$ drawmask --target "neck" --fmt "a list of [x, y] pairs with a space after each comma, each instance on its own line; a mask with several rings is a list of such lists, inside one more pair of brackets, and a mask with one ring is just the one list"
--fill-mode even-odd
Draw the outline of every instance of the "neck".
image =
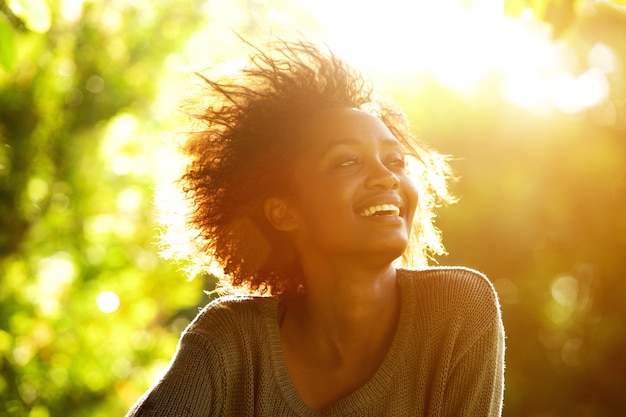
[[306, 295], [291, 306], [292, 324], [296, 324], [301, 337], [316, 351], [327, 356], [328, 360], [342, 362], [347, 355], [354, 355], [356, 351], [366, 355], [377, 355], [379, 351], [387, 349], [394, 335], [398, 314], [398, 299], [395, 269], [391, 264], [375, 271], [358, 268], [330, 268], [323, 270], [318, 265], [315, 269], [315, 274], [308, 274]]

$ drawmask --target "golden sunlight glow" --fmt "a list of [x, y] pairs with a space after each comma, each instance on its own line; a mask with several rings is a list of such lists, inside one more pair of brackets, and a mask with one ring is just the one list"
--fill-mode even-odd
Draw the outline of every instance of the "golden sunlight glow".
[[[505, 17], [503, 0], [388, 0], [384, 2], [363, 2], [356, 0], [297, 0], [281, 7], [259, 7], [248, 12], [233, 6], [228, 0], [216, 0], [205, 4], [199, 13], [207, 17], [220, 16], [195, 32], [179, 51], [171, 53], [165, 61], [168, 72], [160, 81], [159, 97], [150, 109], [155, 120], [172, 122], [172, 127], [184, 125], [178, 106], [185, 98], [179, 88], [181, 78], [187, 78], [195, 71], [223, 74], [238, 71], [248, 60], [242, 61], [249, 52], [235, 33], [240, 33], [253, 43], [273, 40], [272, 35], [285, 39], [301, 36], [313, 42], [322, 41], [335, 53], [375, 80], [386, 81], [397, 80], [395, 91], [406, 86], [408, 96], [421, 86], [434, 81], [480, 107], [482, 102], [493, 99], [492, 91], [510, 104], [540, 115], [549, 115], [554, 112], [569, 114], [590, 110], [593, 120], [606, 126], [616, 122], [616, 110], [609, 98], [609, 76], [620, 69], [619, 58], [609, 46], [604, 44], [589, 45], [583, 54], [565, 41], [554, 39], [551, 26], [535, 17], [532, 9], [523, 9], [517, 17]], [[197, 231], [189, 230], [186, 216], [191, 209], [175, 183], [187, 162], [178, 153], [177, 145], [182, 133], [170, 128], [170, 134], [161, 136], [163, 146], [149, 150], [141, 147], [141, 129], [137, 118], [130, 114], [120, 114], [110, 121], [102, 151], [112, 173], [118, 176], [145, 172], [151, 168], [156, 182], [155, 197], [159, 222], [164, 226], [161, 252], [166, 258], [185, 259], [195, 251], [194, 241]], [[122, 220], [139, 209], [144, 196], [129, 188], [116, 202], [120, 216], [111, 214], [92, 216], [86, 223], [89, 237], [111, 232], [124, 239], [126, 231], [134, 231], [132, 224], [124, 224]], [[207, 254], [206, 265], [211, 264], [210, 272], [219, 275], [220, 269]], [[251, 26], [258, 30], [257, 36], [251, 34]], [[512, 301], [516, 291], [509, 286]], [[191, 277], [199, 271], [189, 271]]]
[[600, 70], [592, 69], [577, 77], [567, 73], [559, 74], [554, 77], [551, 81], [552, 100], [558, 109], [565, 113], [575, 113], [600, 103], [608, 96], [609, 89], [607, 79]]
[[588, 51], [587, 60], [590, 67], [599, 69], [607, 75], [616, 71], [618, 64], [618, 58], [612, 49], [603, 43], [597, 43]]
[[[311, 10], [324, 29], [325, 40], [341, 55], [358, 67], [370, 72], [381, 72], [387, 75], [433, 76], [443, 85], [465, 95], [478, 95], [479, 82], [494, 75], [501, 80], [500, 90], [502, 97], [514, 105], [539, 113], [545, 113], [556, 110], [566, 113], [576, 113], [602, 104], [609, 95], [609, 86], [605, 74], [613, 72], [617, 64], [615, 54], [607, 45], [597, 44], [590, 49], [586, 63], [580, 63], [569, 45], [553, 41], [550, 26], [535, 19], [531, 9], [524, 10], [517, 19], [504, 17], [502, 0], [473, 0], [469, 8], [454, 0], [405, 2], [401, 0], [389, 0], [383, 3], [365, 3], [356, 1], [300, 0], [303, 5]], [[346, 30], [345, 18], [358, 15], [358, 21], [350, 20], [351, 31]], [[580, 65], [588, 65], [587, 69], [580, 72]]]
[[[481, 101], [485, 82], [500, 83], [499, 90], [503, 99], [514, 105], [539, 114], [548, 114], [553, 111], [574, 113], [602, 106], [610, 95], [606, 75], [616, 71], [621, 63], [610, 47], [603, 44], [590, 45], [586, 57], [579, 57], [572, 47], [562, 40], [554, 41], [551, 26], [535, 17], [531, 8], [524, 9], [515, 18], [504, 16], [504, 0], [414, 0], [388, 0], [384, 2], [361, 2], [357, 0], [298, 0], [288, 9], [270, 8], [260, 20], [267, 24], [266, 32], [284, 36], [300, 34], [313, 41], [319, 40], [328, 44], [333, 51], [374, 79], [385, 80], [413, 80], [416, 86], [423, 80], [432, 79], [470, 100]], [[220, 20], [202, 28], [189, 39], [181, 53], [172, 54], [167, 60], [168, 67], [176, 71], [204, 68], [240, 58], [244, 50], [236, 36], [223, 36], [231, 29], [237, 30], [247, 25], [246, 14], [230, 6], [227, 0], [208, 2], [203, 13], [209, 16], [220, 15]], [[297, 18], [291, 15], [294, 5], [313, 16], [314, 25], [298, 25]], [[128, 171], [131, 161], [121, 156], [115, 162], [115, 169], [120, 172]], [[207, 53], [206, 44], [211, 39], [220, 39], [220, 50]]]
[[516, 73], [511, 73], [506, 76], [501, 84], [501, 92], [508, 101], [517, 106], [527, 108], [538, 107], [548, 99], [546, 82], [539, 74], [527, 72], [520, 72]]

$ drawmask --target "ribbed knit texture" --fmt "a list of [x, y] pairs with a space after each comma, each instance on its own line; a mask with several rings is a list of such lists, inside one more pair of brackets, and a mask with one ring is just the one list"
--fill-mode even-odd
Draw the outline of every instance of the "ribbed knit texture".
[[383, 416], [396, 417], [419, 416], [439, 417], [482, 416], [500, 416], [504, 389], [504, 333], [498, 301], [492, 286], [484, 275], [465, 268], [434, 268], [420, 271], [399, 270], [397, 275], [401, 296], [400, 319], [390, 351], [374, 376], [360, 388], [324, 411], [312, 410], [303, 403], [291, 381], [283, 356], [278, 321], [278, 300], [270, 297], [226, 297], [212, 302], [199, 314], [182, 335], [177, 351], [167, 372], [130, 410], [126, 417], [275, 416], [327, 417], [336, 416]]

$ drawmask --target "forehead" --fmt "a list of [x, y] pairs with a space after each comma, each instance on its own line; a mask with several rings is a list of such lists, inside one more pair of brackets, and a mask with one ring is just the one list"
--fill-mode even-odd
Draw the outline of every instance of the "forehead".
[[302, 125], [302, 137], [310, 147], [326, 147], [338, 143], [363, 143], [375, 140], [383, 144], [394, 146], [401, 146], [387, 126], [378, 118], [361, 110], [350, 108], [332, 108], [319, 111], [308, 117]]

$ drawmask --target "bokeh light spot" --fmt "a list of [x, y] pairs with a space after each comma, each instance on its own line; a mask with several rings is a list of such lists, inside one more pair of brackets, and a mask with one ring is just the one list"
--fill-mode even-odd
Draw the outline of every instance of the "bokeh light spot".
[[579, 288], [578, 281], [573, 276], [565, 275], [557, 278], [553, 283], [551, 289], [551, 293], [554, 300], [560, 305], [566, 307], [572, 306], [577, 302]]
[[600, 70], [607, 74], [612, 73], [617, 69], [618, 58], [610, 47], [601, 43], [597, 43], [588, 51], [587, 60], [590, 67], [599, 69]]
[[566, 341], [563, 346], [561, 350], [561, 357], [564, 363], [569, 366], [574, 368], [581, 365], [581, 349], [583, 345], [583, 340], [579, 338], [573, 338]]
[[131, 344], [134, 349], [140, 350], [144, 350], [148, 348], [152, 345], [153, 339], [152, 335], [146, 331], [140, 330], [139, 331], [135, 331], [132, 335], [130, 339]]
[[120, 212], [124, 214], [133, 214], [137, 213], [140, 209], [143, 201], [143, 191], [138, 187], [128, 187], [121, 191], [118, 195], [116, 202], [117, 207]]
[[551, 82], [551, 91], [553, 100], [558, 109], [565, 113], [575, 113], [601, 103], [608, 96], [609, 90], [608, 83], [604, 74], [599, 69], [592, 69], [577, 77], [567, 73], [555, 76]]
[[88, 78], [85, 88], [91, 93], [94, 94], [98, 94], [104, 91], [105, 85], [104, 81], [101, 76], [93, 75], [92, 76]]
[[98, 307], [102, 312], [107, 313], [111, 313], [115, 311], [119, 308], [120, 302], [118, 295], [112, 292], [106, 291], [101, 293], [97, 296], [96, 300]]
[[39, 307], [44, 314], [52, 314], [58, 311], [60, 306], [61, 300], [66, 293], [70, 285], [76, 277], [78, 273], [77, 268], [71, 255], [65, 252], [59, 252], [51, 256], [40, 260], [38, 264], [38, 284], [34, 287], [33, 300]]

